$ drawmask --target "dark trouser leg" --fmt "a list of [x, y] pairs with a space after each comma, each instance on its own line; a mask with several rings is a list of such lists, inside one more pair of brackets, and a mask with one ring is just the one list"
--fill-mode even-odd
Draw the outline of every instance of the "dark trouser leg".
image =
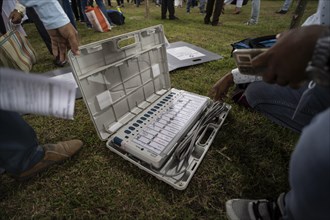
[[71, 5], [69, 1], [70, 0], [62, 0], [63, 2], [62, 6], [69, 19], [71, 24], [76, 28], [74, 29], [77, 29], [74, 16]]
[[80, 21], [85, 21], [84, 16], [84, 12], [82, 8], [81, 7], [81, 0], [77, 0], [77, 5], [79, 13]]
[[168, 1], [167, 5], [168, 3], [169, 17], [170, 19], [175, 17], [174, 13], [175, 14], [174, 4], [174, 0], [168, 0]]
[[42, 159], [44, 155], [44, 153], [40, 146], [38, 146], [37, 138], [35, 133], [31, 126], [26, 123], [18, 113], [14, 112], [0, 110], [0, 167], [5, 169], [8, 173], [15, 174], [19, 174], [24, 171], [31, 167]]
[[71, 7], [75, 17], [77, 21], [80, 20], [80, 16], [78, 10], [77, 0], [71, 0]]
[[30, 20], [32, 20], [36, 27], [39, 33], [39, 34], [43, 40], [46, 45], [46, 46], [49, 51], [51, 55], [52, 53], [51, 40], [48, 33], [38, 15], [32, 7], [27, 7], [26, 9], [26, 13]]
[[217, 25], [219, 22], [219, 17], [220, 17], [224, 2], [224, 0], [216, 0], [215, 5], [215, 6], [212, 19], [212, 25]]
[[87, 28], [88, 27], [91, 27], [92, 26], [85, 13], [85, 10], [87, 6], [88, 6], [91, 1], [83, 0], [81, 0], [81, 8], [83, 11], [83, 16], [86, 23]]
[[215, 0], [209, 0], [207, 1], [206, 10], [206, 14], [204, 18], [204, 22], [205, 24], [209, 24], [210, 23], [210, 19], [212, 15], [213, 11], [214, 3]]
[[170, 0], [164, 0], [162, 1], [161, 10], [161, 17], [162, 19], [166, 19], [167, 8], [168, 2]]
[[3, 0], [0, 0], [0, 35], [5, 34], [7, 32], [5, 26], [2, 16], [2, 10]]

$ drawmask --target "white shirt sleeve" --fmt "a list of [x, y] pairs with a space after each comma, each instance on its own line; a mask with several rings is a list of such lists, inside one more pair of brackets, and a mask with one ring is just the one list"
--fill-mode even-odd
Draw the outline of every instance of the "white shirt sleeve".
[[17, 1], [19, 0], [17, 0], [15, 5], [15, 9], [20, 12], [24, 14], [25, 16], [26, 11], [25, 7], [21, 4]]
[[249, 83], [257, 81], [262, 81], [262, 77], [258, 76], [246, 75], [244, 75], [239, 72], [238, 68], [236, 68], [231, 71], [231, 72], [233, 76], [234, 83], [236, 84], [240, 84]]
[[36, 11], [44, 25], [47, 30], [51, 29], [55, 29], [63, 26], [69, 23], [70, 21], [66, 14], [59, 3], [58, 0], [20, 0], [20, 4], [21, 3], [27, 7], [33, 7]]

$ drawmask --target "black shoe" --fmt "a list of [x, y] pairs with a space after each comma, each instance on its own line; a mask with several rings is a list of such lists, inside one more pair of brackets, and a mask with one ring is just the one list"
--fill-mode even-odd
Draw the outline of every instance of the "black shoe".
[[205, 20], [204, 18], [204, 24], [210, 24], [211, 23], [210, 20]]
[[166, 16], [162, 16], [161, 19], [164, 20], [166, 19]]
[[169, 20], [179, 20], [179, 18], [175, 16], [171, 17], [170, 16]]
[[288, 12], [286, 11], [281, 9], [281, 10], [275, 12], [275, 13], [280, 14], [286, 14]]
[[220, 22], [211, 22], [211, 25], [214, 26], [219, 26], [223, 24]]

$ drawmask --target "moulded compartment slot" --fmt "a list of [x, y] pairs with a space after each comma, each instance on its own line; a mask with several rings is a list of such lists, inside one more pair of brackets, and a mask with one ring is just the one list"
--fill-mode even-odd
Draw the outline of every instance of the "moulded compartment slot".
[[201, 157], [203, 154], [205, 150], [205, 148], [200, 146], [195, 146], [195, 148], [192, 153], [192, 155], [193, 157], [198, 159], [201, 158]]

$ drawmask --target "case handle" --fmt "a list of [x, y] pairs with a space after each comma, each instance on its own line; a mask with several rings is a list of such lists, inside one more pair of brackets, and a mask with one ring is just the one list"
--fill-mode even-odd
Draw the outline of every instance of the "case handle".
[[118, 39], [117, 44], [118, 49], [121, 49], [122, 50], [134, 47], [137, 45], [137, 40], [138, 38], [134, 35], [130, 36], [128, 36], [124, 38]]

